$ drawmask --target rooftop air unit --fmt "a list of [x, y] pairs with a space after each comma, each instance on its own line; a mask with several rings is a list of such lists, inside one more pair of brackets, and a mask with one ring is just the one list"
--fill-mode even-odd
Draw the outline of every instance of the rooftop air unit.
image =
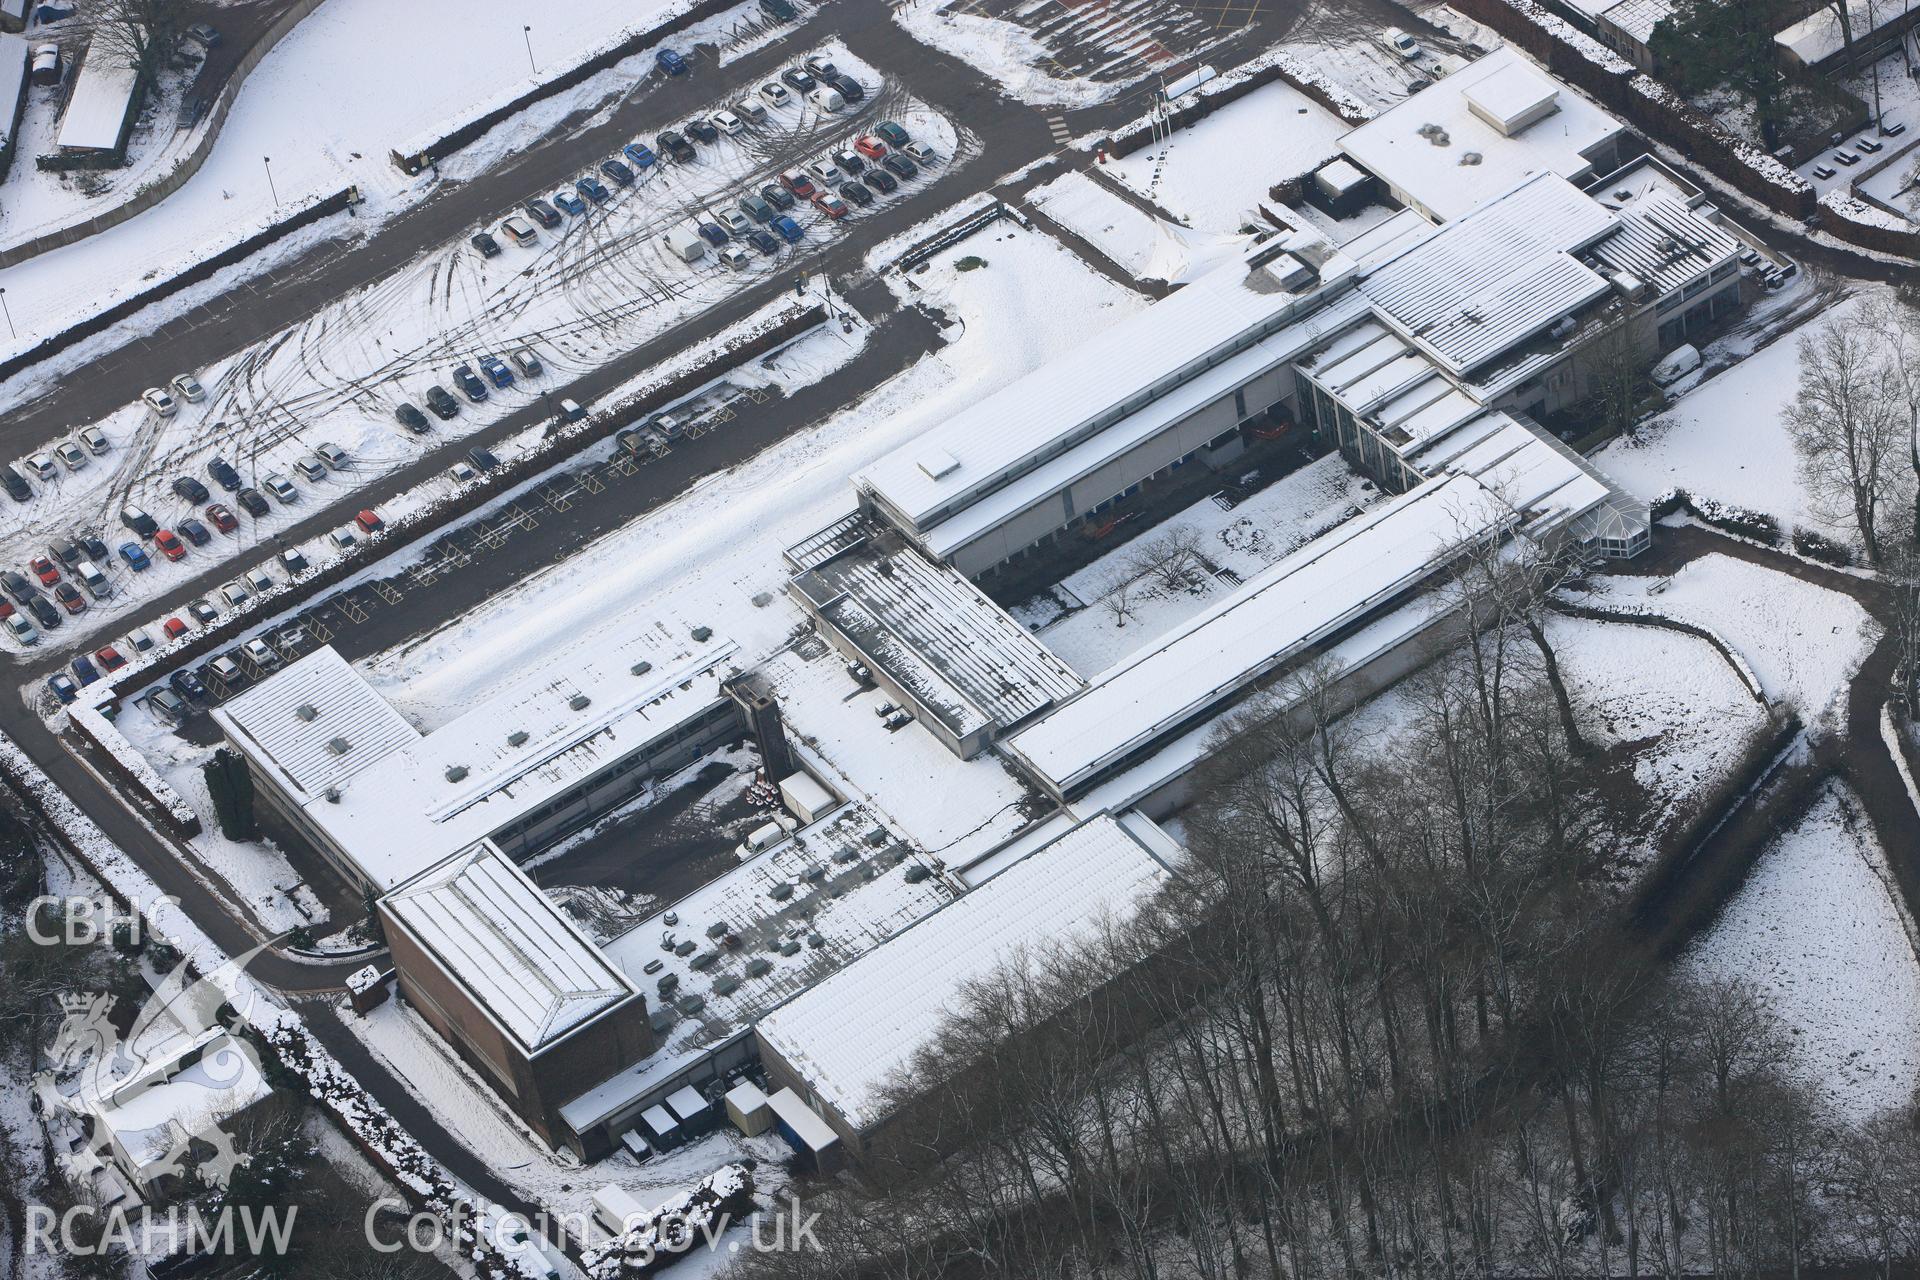
[[583, 710], [590, 706], [591, 700], [585, 693], [576, 693], [569, 700], [568, 704], [571, 710], [578, 712]]
[[350, 742], [343, 737], [334, 737], [327, 743], [327, 750], [335, 756], [344, 756], [350, 749]]
[[652, 670], [652, 665], [650, 661], [643, 660], [633, 664], [630, 669], [632, 674], [636, 676], [642, 676], [648, 673]]
[[310, 723], [316, 719], [319, 713], [317, 707], [310, 703], [305, 703], [296, 707], [294, 714], [300, 721]]
[[456, 764], [448, 767], [445, 771], [446, 782], [457, 783], [468, 777], [469, 771], [465, 766]]
[[508, 735], [507, 740], [509, 746], [517, 748], [525, 744], [529, 738], [529, 734], [523, 730], [515, 730]]

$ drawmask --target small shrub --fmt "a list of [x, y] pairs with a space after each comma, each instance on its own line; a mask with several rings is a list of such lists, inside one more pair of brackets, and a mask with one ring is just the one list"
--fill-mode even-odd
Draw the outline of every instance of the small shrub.
[[1812, 530], [1797, 527], [1792, 534], [1792, 545], [1794, 550], [1803, 556], [1828, 564], [1843, 567], [1852, 565], [1852, 553], [1849, 547]]
[[985, 268], [988, 264], [987, 260], [976, 255], [969, 255], [956, 260], [956, 269], [960, 271], [970, 271]]

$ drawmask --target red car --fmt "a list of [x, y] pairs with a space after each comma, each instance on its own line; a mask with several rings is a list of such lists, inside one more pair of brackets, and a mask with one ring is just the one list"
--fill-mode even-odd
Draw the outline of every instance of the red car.
[[818, 189], [805, 173], [797, 169], [782, 172], [779, 176], [779, 182], [796, 196], [802, 198], [811, 198]]
[[363, 532], [372, 533], [384, 527], [384, 521], [373, 509], [364, 509], [356, 515], [356, 522]]
[[848, 212], [848, 206], [838, 197], [829, 193], [821, 192], [811, 196], [811, 203], [829, 217], [836, 220], [845, 217]]
[[205, 510], [208, 518], [220, 533], [233, 533], [238, 527], [238, 521], [229, 508], [218, 502], [207, 506]]
[[30, 569], [44, 586], [51, 586], [60, 581], [60, 573], [49, 558], [44, 556], [36, 556], [30, 562]]
[[167, 639], [176, 639], [188, 633], [188, 625], [179, 617], [175, 616], [166, 619], [162, 626], [163, 632]]
[[180, 561], [186, 554], [186, 548], [177, 535], [166, 529], [158, 529], [152, 537], [157, 548], [171, 561]]
[[88, 606], [85, 597], [69, 583], [62, 582], [55, 585], [53, 593], [68, 613], [73, 616], [84, 612]]
[[0, 598], [0, 622], [11, 616], [17, 611], [12, 601]]
[[104, 646], [94, 652], [94, 659], [102, 672], [111, 672], [125, 665], [126, 660], [111, 646]]
[[870, 134], [862, 134], [855, 140], [854, 147], [864, 157], [876, 160], [883, 158], [888, 152], [886, 145], [877, 138]]

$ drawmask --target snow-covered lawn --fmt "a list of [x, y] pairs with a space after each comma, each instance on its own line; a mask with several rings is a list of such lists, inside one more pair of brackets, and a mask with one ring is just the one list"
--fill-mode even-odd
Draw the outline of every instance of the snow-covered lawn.
[[[536, 83], [691, 6], [692, 0], [574, 0], [532, 12], [504, 0], [328, 0], [281, 41], [247, 79], [206, 162], [192, 178], [159, 205], [118, 227], [0, 272], [18, 338], [1, 340], [8, 355], [244, 236], [312, 198], [355, 185], [368, 197], [361, 223], [390, 216], [433, 189], [431, 176], [409, 179], [393, 166], [388, 153], [431, 128], [469, 118], [491, 103], [510, 101]], [[498, 158], [529, 144], [564, 113], [629, 93], [651, 70], [651, 54], [643, 53], [492, 132], [460, 159], [467, 166]], [[671, 39], [677, 47], [724, 42], [729, 28], [759, 7], [747, 1]], [[543, 76], [529, 71], [527, 39]], [[31, 156], [22, 154], [14, 169], [33, 171]], [[271, 185], [262, 157], [272, 158]]]
[[1920, 967], [1885, 856], [1855, 795], [1836, 783], [1824, 791], [1807, 815], [1768, 849], [1714, 926], [1681, 961], [1681, 969], [1702, 977], [1752, 980], [1790, 1031], [1792, 1062], [1841, 1119], [1860, 1121], [1878, 1110], [1906, 1105], [1920, 1079]]
[[1167, 141], [1110, 162], [1106, 168], [1118, 180], [1154, 200], [1196, 229], [1228, 234], [1256, 220], [1256, 205], [1272, 203], [1267, 192], [1274, 184], [1310, 171], [1339, 154], [1336, 140], [1350, 128], [1336, 116], [1283, 82], [1273, 82], [1248, 94], [1186, 128], [1175, 131]]
[[1769, 697], [1789, 704], [1809, 726], [1841, 714], [1849, 679], [1881, 635], [1879, 626], [1852, 598], [1766, 567], [1717, 553], [1691, 560], [1670, 578], [1614, 576], [1596, 580], [1595, 604], [1641, 609], [1705, 627], [1726, 641], [1751, 667]]
[[[100, 421], [112, 452], [40, 485], [0, 536], [0, 563], [20, 567], [58, 538], [96, 532], [114, 546], [131, 537], [121, 526], [120, 508], [132, 502], [169, 528], [195, 511], [169, 489], [181, 474], [205, 478], [208, 458], [223, 455], [252, 486], [275, 472], [294, 480], [301, 500], [258, 521], [244, 516], [239, 532], [137, 575], [118, 564], [107, 566], [117, 597], [91, 610], [80, 625], [95, 627], [207, 569], [213, 556], [238, 557], [272, 538], [316, 504], [342, 497], [455, 438], [540, 401], [542, 389], [618, 359], [710, 307], [820, 251], [846, 228], [822, 216], [806, 219], [807, 240], [795, 249], [732, 272], [708, 257], [689, 265], [663, 246], [660, 235], [711, 204], [731, 203], [747, 186], [765, 182], [795, 149], [843, 137], [871, 122], [789, 107], [770, 132], [702, 147], [702, 163], [659, 167], [643, 183], [524, 249], [506, 243], [501, 257], [485, 260], [462, 240], [431, 251], [387, 278], [329, 305], [312, 317], [198, 373], [208, 397], [163, 421], [135, 402]], [[402, 430], [392, 416], [397, 403], [421, 406], [429, 384], [459, 394], [450, 374], [454, 364], [530, 348], [548, 368], [543, 376], [491, 391], [485, 404], [463, 403], [460, 415], [419, 437]], [[950, 124], [926, 107], [896, 101], [887, 111], [958, 164], [967, 153]], [[323, 441], [339, 445], [353, 457], [350, 471], [316, 481], [298, 479], [292, 464]], [[835, 47], [834, 57], [877, 86], [876, 74]]]
[[[1247, 577], [1381, 497], [1380, 492], [1350, 470], [1339, 454], [1330, 454], [1264, 488], [1230, 510], [1207, 498], [1070, 575], [1056, 589], [1023, 603], [1013, 611], [1054, 653], [1087, 677], [1107, 669], [1178, 624], [1218, 602], [1233, 589], [1227, 582], [1202, 573], [1190, 588], [1170, 588], [1128, 563], [1143, 545], [1170, 536], [1195, 537], [1201, 555], [1215, 567]], [[1124, 617], [1101, 602], [1127, 581]], [[1232, 464], [1221, 483], [1232, 480]]]

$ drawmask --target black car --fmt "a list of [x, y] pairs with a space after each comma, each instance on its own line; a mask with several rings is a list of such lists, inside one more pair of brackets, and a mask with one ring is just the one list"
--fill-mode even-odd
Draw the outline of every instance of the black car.
[[205, 546], [211, 539], [211, 534], [204, 524], [196, 518], [189, 517], [181, 520], [176, 527], [179, 533], [195, 546]]
[[696, 158], [696, 151], [692, 144], [680, 133], [669, 130], [658, 135], [656, 141], [658, 150], [677, 162], [690, 162]]
[[610, 158], [599, 165], [599, 169], [618, 186], [627, 187], [634, 185], [635, 177], [632, 171], [620, 160]]
[[710, 144], [717, 142], [720, 136], [720, 130], [708, 120], [697, 118], [688, 122], [684, 127], [685, 132], [700, 142]]
[[762, 229], [754, 229], [745, 238], [755, 249], [764, 255], [771, 257], [776, 255], [779, 251], [779, 243], [774, 236]]
[[190, 476], [181, 476], [174, 480], [171, 487], [175, 494], [191, 504], [200, 505], [210, 500], [211, 495], [206, 486], [198, 480]]
[[574, 185], [577, 191], [596, 204], [605, 204], [610, 198], [610, 193], [603, 183], [591, 174], [584, 174], [575, 181]]
[[109, 550], [106, 544], [100, 538], [89, 535], [83, 535], [78, 540], [85, 549], [88, 559], [92, 560], [96, 565], [105, 566], [109, 560]]
[[266, 499], [255, 488], [244, 487], [236, 492], [235, 499], [242, 508], [251, 516], [255, 518], [265, 517], [271, 509]]
[[0, 468], [0, 483], [3, 483], [8, 494], [14, 501], [24, 503], [32, 498], [32, 490], [26, 479], [10, 466]]
[[207, 465], [208, 474], [227, 492], [237, 491], [242, 485], [242, 481], [236, 469], [222, 457], [216, 456]]
[[777, 210], [784, 211], [792, 210], [796, 204], [796, 198], [780, 184], [769, 184], [760, 188], [760, 195]]
[[863, 101], [866, 96], [864, 88], [858, 81], [844, 74], [836, 73], [828, 77], [829, 81], [849, 105]]
[[49, 630], [56, 629], [62, 625], [63, 616], [60, 610], [55, 608], [51, 602], [43, 596], [35, 595], [26, 600], [26, 605], [42, 628]]
[[24, 576], [13, 570], [0, 571], [0, 589], [15, 600], [23, 602], [38, 593]]
[[429, 408], [441, 420], [450, 420], [459, 413], [459, 403], [450, 393], [436, 384], [427, 388], [423, 396]]
[[474, 446], [469, 451], [468, 455], [474, 466], [483, 471], [490, 470], [497, 466], [499, 462], [498, 458], [489, 450], [482, 446]]
[[482, 231], [471, 237], [470, 242], [480, 253], [483, 258], [491, 258], [497, 256], [502, 252], [501, 247], [491, 234]]
[[87, 558], [85, 550], [77, 541], [70, 540], [56, 541], [50, 547], [52, 557], [70, 570], [82, 560]]
[[917, 174], [918, 170], [914, 163], [898, 153], [894, 151], [883, 158], [882, 163], [885, 167], [903, 179], [913, 179]]
[[861, 183], [856, 181], [849, 181], [839, 185], [837, 189], [840, 195], [852, 204], [863, 207], [872, 203], [875, 197], [871, 191]]
[[410, 403], [403, 403], [395, 408], [395, 416], [398, 422], [408, 430], [418, 434], [425, 434], [430, 428], [430, 424], [420, 409]]
[[189, 701], [200, 701], [205, 699], [207, 695], [206, 687], [196, 674], [188, 669], [181, 669], [171, 674], [168, 679], [169, 685], [178, 696]]
[[762, 11], [769, 17], [777, 21], [792, 21], [796, 16], [797, 12], [792, 4], [785, 0], [760, 0]]
[[522, 209], [543, 228], [550, 229], [561, 225], [563, 219], [557, 210], [544, 199], [535, 198], [523, 202]]
[[486, 385], [475, 372], [470, 364], [462, 363], [454, 368], [451, 375], [461, 391], [471, 402], [478, 403], [486, 401], [488, 393]]
[[862, 175], [862, 181], [880, 194], [890, 194], [898, 190], [899, 182], [893, 175], [882, 168], [876, 167], [869, 170]]
[[817, 83], [814, 77], [801, 68], [796, 67], [787, 69], [780, 73], [780, 79], [794, 89], [802, 93], [806, 93], [814, 89]]

